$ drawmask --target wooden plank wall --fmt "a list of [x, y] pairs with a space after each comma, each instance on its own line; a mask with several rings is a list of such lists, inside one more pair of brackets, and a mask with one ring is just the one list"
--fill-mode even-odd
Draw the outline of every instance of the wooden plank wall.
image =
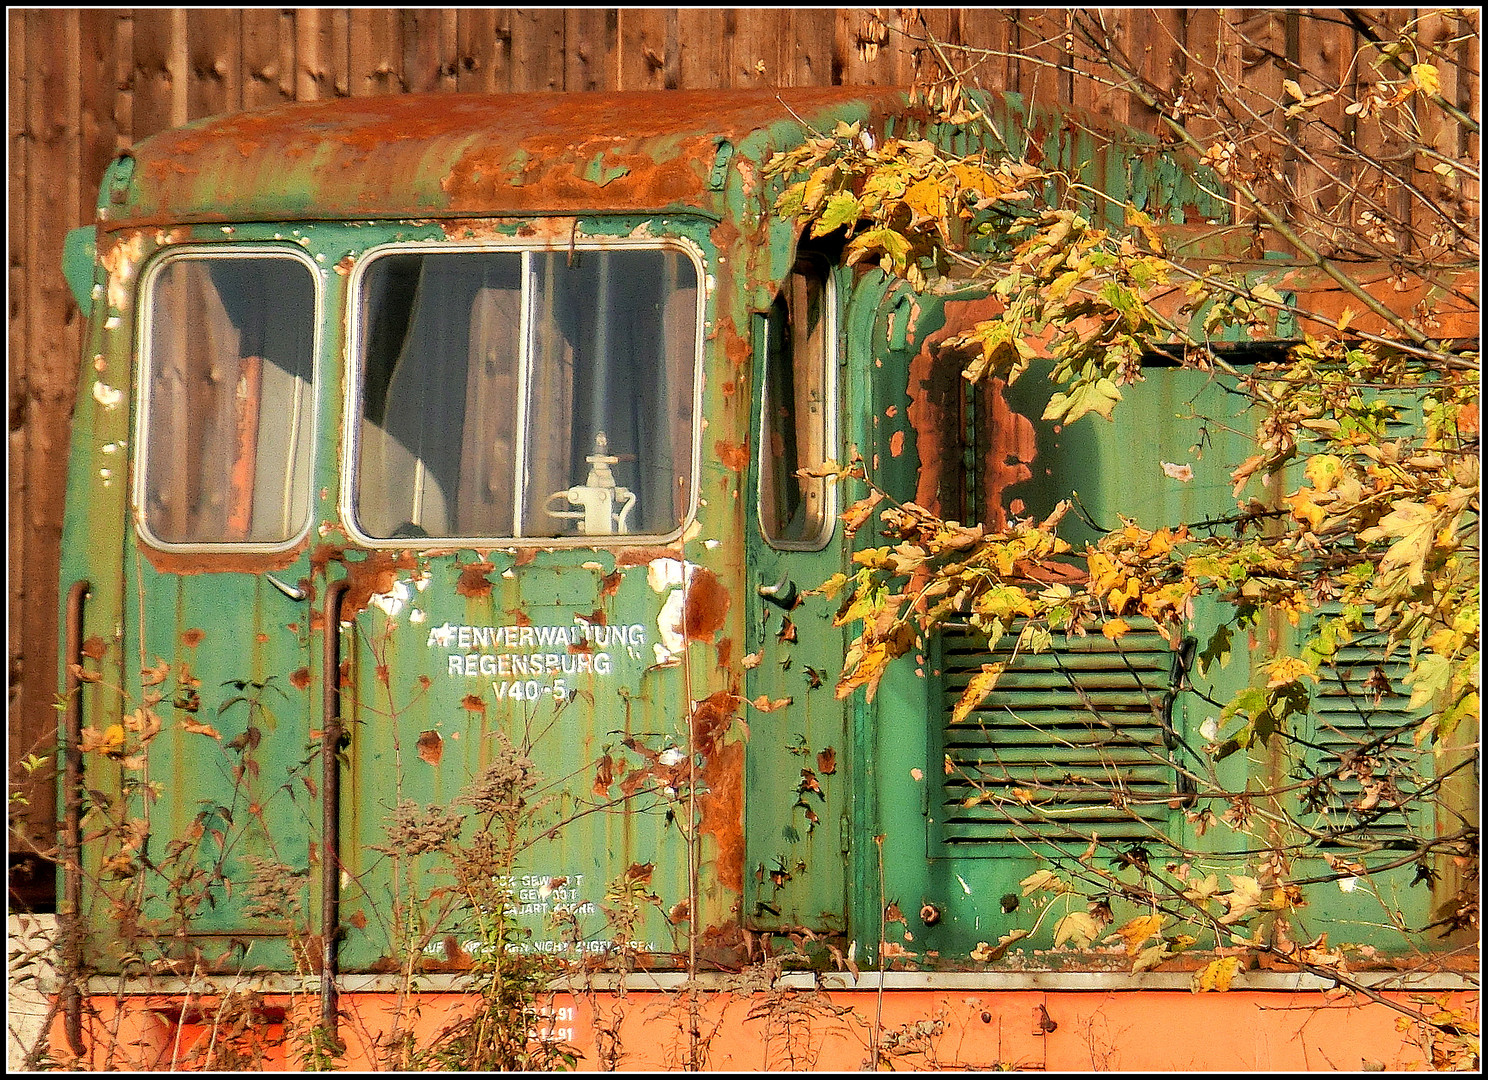
[[[115, 151], [160, 130], [208, 115], [299, 100], [421, 91], [577, 91], [813, 85], [907, 85], [915, 75], [919, 47], [900, 32], [932, 31], [939, 40], [983, 50], [973, 74], [981, 85], [1089, 107], [1141, 128], [1156, 130], [1156, 117], [1099, 77], [1077, 78], [1049, 67], [1071, 55], [1070, 12], [979, 9], [114, 9], [10, 9], [8, 16], [10, 176], [9, 556], [10, 762], [34, 750], [45, 754], [55, 719], [58, 562], [69, 425], [77, 375], [81, 320], [59, 272], [63, 233], [92, 219], [96, 185]], [[1281, 11], [1112, 10], [1099, 13], [1127, 53], [1162, 84], [1174, 86], [1186, 68], [1184, 52], [1234, 54], [1233, 78], [1267, 89], [1279, 86], [1287, 65], [1324, 70], [1334, 79], [1352, 63], [1359, 42], [1345, 25], [1312, 24], [1299, 42]], [[38, 786], [26, 832], [43, 845], [54, 813], [49, 785]], [[1477, 81], [1450, 89], [1476, 114]], [[1260, 44], [1237, 48], [1237, 32]]]

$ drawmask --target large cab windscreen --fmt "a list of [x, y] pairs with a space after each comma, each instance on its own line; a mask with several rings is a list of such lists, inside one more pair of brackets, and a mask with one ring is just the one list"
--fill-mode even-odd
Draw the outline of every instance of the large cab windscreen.
[[422, 538], [575, 538], [618, 535], [664, 536], [678, 532], [691, 510], [694, 485], [694, 404], [698, 348], [698, 274], [694, 260], [678, 248], [659, 247], [614, 249], [585, 247], [561, 251], [388, 249], [368, 259], [357, 286], [358, 414], [352, 513], [357, 530], [374, 541]]

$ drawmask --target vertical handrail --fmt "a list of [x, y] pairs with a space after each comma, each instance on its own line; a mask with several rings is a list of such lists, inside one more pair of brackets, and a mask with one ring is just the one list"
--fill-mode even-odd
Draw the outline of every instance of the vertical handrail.
[[91, 584], [86, 579], [73, 582], [66, 597], [65, 620], [65, 683], [63, 808], [61, 844], [64, 876], [64, 900], [59, 916], [63, 981], [61, 991], [65, 1035], [72, 1051], [80, 1057], [84, 1054], [82, 1035], [82, 996], [79, 984], [82, 962], [82, 868], [81, 864], [82, 740], [81, 666], [83, 658], [84, 603]]
[[339, 891], [341, 864], [340, 856], [340, 785], [339, 754], [343, 731], [340, 708], [340, 661], [339, 632], [341, 603], [349, 587], [344, 579], [327, 584], [323, 620], [323, 660], [322, 807], [323, 811], [321, 855], [322, 877], [321, 929], [322, 933], [321, 1025], [329, 1044], [338, 1044], [338, 1018], [337, 979], [339, 972]]

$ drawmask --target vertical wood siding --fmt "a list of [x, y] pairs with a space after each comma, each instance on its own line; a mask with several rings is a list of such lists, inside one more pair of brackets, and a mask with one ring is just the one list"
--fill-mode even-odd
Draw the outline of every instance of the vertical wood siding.
[[[67, 450], [80, 344], [80, 315], [63, 281], [59, 263], [65, 230], [91, 221], [97, 182], [116, 150], [163, 129], [205, 116], [302, 100], [422, 91], [575, 91], [819, 85], [908, 85], [919, 63], [935, 63], [918, 42], [927, 33], [968, 49], [976, 85], [1021, 91], [1040, 101], [1076, 103], [1152, 131], [1157, 118], [1099, 76], [1078, 79], [1053, 67], [1070, 55], [1069, 12], [983, 9], [409, 9], [11, 9], [7, 13], [10, 57], [9, 596], [11, 778], [19, 755], [46, 752], [55, 721], [58, 566]], [[1295, 69], [1333, 79], [1373, 75], [1353, 62], [1358, 43], [1350, 27], [1306, 22], [1300, 37], [1282, 12], [1114, 9], [1101, 13], [1109, 31], [1144, 72], [1171, 87], [1185, 74], [1182, 49], [1234, 57], [1228, 80], [1270, 93]], [[31, 835], [45, 846], [54, 812], [49, 784], [34, 791]], [[1478, 110], [1477, 79], [1454, 80], [1443, 90], [1471, 112]], [[1336, 198], [1338, 178], [1318, 177], [1313, 184], [1319, 199]]]

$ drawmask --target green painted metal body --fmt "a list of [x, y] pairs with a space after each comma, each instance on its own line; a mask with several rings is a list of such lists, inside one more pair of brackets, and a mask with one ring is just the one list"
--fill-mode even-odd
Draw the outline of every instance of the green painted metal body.
[[[475, 948], [473, 927], [445, 915], [435, 855], [383, 851], [400, 801], [441, 808], [452, 802], [500, 753], [502, 737], [530, 754], [546, 785], [533, 796], [534, 833], [511, 883], [538, 948], [554, 940], [550, 919], [561, 906], [598, 950], [606, 940], [607, 891], [635, 867], [658, 899], [645, 905], [632, 943], [655, 964], [681, 965], [695, 923], [700, 955], [727, 965], [748, 954], [746, 933], [805, 927], [859, 948], [861, 959], [877, 940], [883, 899], [944, 912], [935, 927], [898, 926], [908, 950], [963, 957], [1013, 924], [999, 898], [1015, 892], [1040, 853], [950, 858], [933, 846], [929, 792], [939, 780], [936, 732], [945, 708], [935, 652], [895, 664], [873, 703], [833, 696], [846, 632], [832, 625], [832, 604], [780, 608], [759, 587], [786, 579], [806, 591], [847, 565], [854, 545], [873, 545], [872, 528], [848, 539], [839, 524], [824, 549], [785, 552], [760, 535], [758, 493], [758, 323], [796, 259], [797, 232], [769, 212], [780, 184], [760, 177], [770, 154], [857, 119], [881, 133], [910, 130], [900, 91], [407, 98], [301, 106], [198, 123], [154, 138], [117, 163], [104, 180], [91, 279], [70, 258], [68, 281], [94, 301], [73, 435], [62, 582], [90, 581], [81, 690], [83, 724], [99, 733], [151, 705], [163, 725], [144, 763], [87, 753], [85, 787], [121, 816], [149, 823], [120, 866], [196, 867], [186, 936], [165, 947], [206, 965], [291, 970], [305, 965], [325, 932], [323, 886], [340, 893], [336, 930], [342, 971], [396, 970], [410, 942], [423, 942], [425, 967], [460, 969]], [[344, 520], [352, 269], [369, 248], [396, 244], [521, 243], [538, 250], [638, 237], [671, 238], [698, 254], [704, 274], [696, 504], [679, 533], [645, 544], [358, 542]], [[152, 262], [185, 244], [303, 250], [319, 269], [313, 515], [308, 535], [280, 551], [160, 551], [137, 529], [131, 476], [139, 379], [137, 282]], [[913, 499], [930, 464], [952, 451], [950, 433], [923, 419], [927, 392], [917, 381], [924, 341], [974, 297], [913, 296], [878, 273], [836, 269], [837, 457], [857, 447], [889, 490]], [[1090, 423], [1036, 436], [1046, 469], [1022, 496], [1031, 509], [1073, 487], [1100, 523], [1123, 511], [1156, 521], [1224, 502], [1217, 443], [1198, 461], [1184, 403], [1208, 393], [1188, 372], [1155, 375], [1133, 395], [1131, 428]], [[1070, 116], [1030, 110], [1019, 99], [994, 99], [1003, 136], [1020, 146], [1031, 137], [1050, 161], [1085, 166], [1089, 182], [1174, 220], [1215, 219], [1221, 213], [1148, 139], [1103, 146]], [[553, 630], [581, 621], [605, 629], [603, 676], [591, 665], [562, 702], [518, 675], [491, 678], [498, 656], [574, 654]], [[84, 899], [90, 963], [118, 965], [119, 915], [138, 894], [137, 878], [109, 871], [120, 852], [90, 843], [84, 875], [106, 883]], [[340, 757], [339, 851], [327, 853], [322, 825], [321, 735], [337, 702], [347, 735]], [[146, 872], [144, 916], [169, 926], [184, 900], [164, 873]], [[274, 866], [293, 901], [266, 906], [249, 887], [255, 867]], [[1008, 399], [1012, 413], [1035, 419], [1041, 409], [1032, 376]], [[1158, 461], [1194, 463], [1192, 485], [1164, 481]], [[1173, 720], [1186, 739], [1204, 717], [1186, 700]], [[666, 663], [653, 646], [679, 632], [686, 643]], [[324, 607], [332, 582], [348, 582], [340, 611]]]

